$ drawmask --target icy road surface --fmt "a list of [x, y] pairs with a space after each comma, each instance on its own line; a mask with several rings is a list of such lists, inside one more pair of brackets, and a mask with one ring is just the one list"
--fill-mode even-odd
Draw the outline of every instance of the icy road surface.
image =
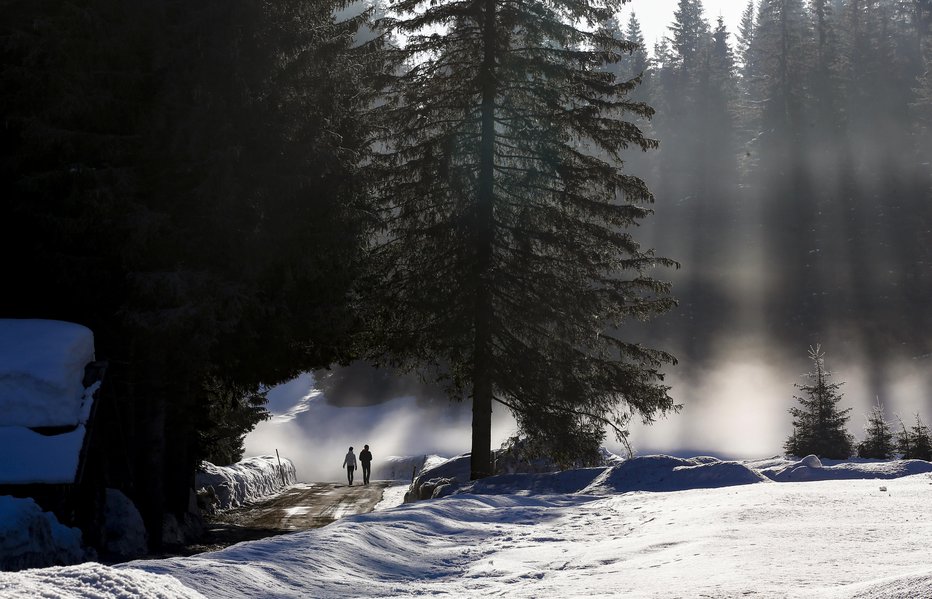
[[286, 488], [281, 493], [270, 498], [222, 513], [215, 521], [209, 523], [207, 535], [202, 543], [189, 548], [183, 553], [188, 554], [217, 550], [242, 541], [255, 540], [280, 534], [322, 527], [345, 516], [371, 512], [382, 498], [383, 492], [391, 483], [387, 481], [373, 481], [367, 486], [358, 483], [348, 487], [345, 483], [299, 483]]

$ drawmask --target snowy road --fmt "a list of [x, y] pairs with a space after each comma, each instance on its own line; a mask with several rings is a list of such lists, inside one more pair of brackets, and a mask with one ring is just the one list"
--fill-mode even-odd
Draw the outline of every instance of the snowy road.
[[208, 531], [203, 543], [190, 548], [186, 553], [190, 554], [216, 550], [242, 541], [253, 540], [290, 532], [322, 527], [345, 516], [371, 512], [373, 508], [382, 498], [383, 492], [390, 483], [386, 481], [373, 481], [367, 486], [359, 484], [351, 486], [341, 483], [300, 483], [290, 486], [274, 497], [226, 512], [208, 525]]

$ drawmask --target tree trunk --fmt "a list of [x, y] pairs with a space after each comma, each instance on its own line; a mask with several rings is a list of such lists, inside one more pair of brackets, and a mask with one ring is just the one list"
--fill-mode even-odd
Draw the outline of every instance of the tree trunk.
[[473, 373], [472, 390], [473, 408], [471, 470], [471, 479], [478, 479], [492, 474], [491, 437], [491, 422], [493, 390], [491, 350], [493, 309], [490, 285], [491, 277], [494, 228], [494, 166], [495, 132], [494, 118], [496, 87], [495, 58], [496, 53], [495, 10], [496, 0], [484, 0], [483, 38], [484, 54], [481, 73], [481, 123], [479, 189], [476, 208], [475, 242], [476, 258], [474, 277], [475, 295]]

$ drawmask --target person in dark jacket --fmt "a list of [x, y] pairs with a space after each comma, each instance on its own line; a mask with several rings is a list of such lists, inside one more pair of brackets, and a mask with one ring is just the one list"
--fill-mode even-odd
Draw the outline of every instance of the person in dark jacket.
[[365, 486], [369, 484], [371, 468], [372, 455], [368, 445], [364, 445], [364, 449], [359, 453], [359, 460], [361, 464], [364, 482]]

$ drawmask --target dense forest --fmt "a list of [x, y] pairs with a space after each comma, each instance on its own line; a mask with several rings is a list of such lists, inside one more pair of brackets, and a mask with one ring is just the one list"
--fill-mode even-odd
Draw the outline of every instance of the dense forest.
[[660, 251], [684, 264], [674, 281], [680, 304], [675, 317], [659, 320], [649, 333], [666, 338], [686, 370], [716, 356], [710, 350], [717, 338], [753, 337], [793, 353], [820, 340], [867, 368], [871, 394], [884, 395], [882, 370], [896, 360], [928, 355], [932, 280], [932, 70], [932, 3], [927, 0], [766, 0], [747, 3], [738, 31], [728, 31], [721, 19], [710, 23], [700, 0], [680, 0], [666, 37], [648, 51], [636, 15], [616, 28], [642, 48], [618, 66], [623, 76], [641, 75], [644, 81], [635, 93], [658, 111], [645, 128], [661, 142], [658, 152], [629, 155], [628, 169], [644, 177], [659, 201], [643, 236]]
[[[621, 25], [600, 9], [575, 14], [573, 1], [553, 2], [555, 13], [499, 13], [488, 32], [545, 17], [557, 20], [512, 38], [476, 37], [468, 1], [436, 17], [463, 28], [447, 47], [425, 44], [421, 51], [486, 70], [499, 59], [470, 45], [540, 43], [533, 60], [517, 66], [561, 83], [513, 93], [485, 87], [475, 93], [509, 98], [515, 111], [547, 112], [553, 130], [524, 125], [514, 164], [535, 174], [507, 180], [518, 203], [500, 232], [476, 227], [456, 193], [483, 180], [468, 141], [482, 136], [479, 120], [457, 129], [412, 133], [420, 120], [467, 114], [467, 105], [431, 106], [432, 93], [455, 99], [458, 87], [410, 76], [413, 55], [399, 50], [372, 22], [373, 12], [348, 10], [341, 0], [157, 0], [129, 3], [116, 0], [0, 0], [0, 241], [6, 261], [0, 316], [73, 320], [94, 330], [98, 357], [108, 361], [103, 418], [114, 432], [103, 440], [113, 463], [107, 484], [121, 488], [140, 505], [150, 531], [160, 530], [163, 513], [187, 510], [194, 467], [202, 458], [224, 463], [238, 458], [243, 434], [264, 417], [262, 389], [306, 371], [365, 357], [393, 363], [435, 362], [454, 394], [468, 392], [477, 360], [506, 383], [528, 430], [549, 436], [566, 421], [565, 395], [595, 397], [587, 409], [610, 410], [614, 393], [624, 394], [632, 409], [610, 422], [674, 409], [658, 371], [673, 356], [619, 341], [593, 369], [587, 356], [554, 380], [554, 363], [567, 364], [595, 335], [571, 317], [641, 318], [671, 307], [665, 283], [644, 276], [622, 281], [605, 268], [648, 270], [654, 263], [685, 266], [675, 277], [676, 313], [640, 332], [673, 349], [686, 367], [703, 359], [709, 339], [735, 328], [785, 343], [844, 331], [880, 361], [888, 352], [927, 353], [932, 285], [932, 0], [766, 0], [750, 3], [737, 33], [705, 20], [701, 0], [681, 0], [667, 37], [649, 52], [636, 19]], [[481, 357], [497, 350], [495, 332], [457, 328], [496, 292], [517, 300], [496, 317], [519, 328], [493, 367]], [[506, 240], [483, 260], [445, 263], [469, 272], [472, 283], [442, 277], [429, 258], [458, 252], [464, 240]], [[588, 109], [566, 116], [581, 90], [637, 123], [637, 127], [588, 123]], [[589, 411], [571, 438], [598, 439], [605, 421]], [[414, 140], [405, 159], [424, 168], [408, 179], [387, 150], [405, 148], [400, 139]], [[574, 127], [599, 142], [599, 162], [563, 135]], [[416, 192], [433, 178], [449, 206], [439, 211]], [[600, 29], [571, 31], [557, 21], [571, 16], [604, 19]], [[637, 235], [645, 250], [621, 231], [647, 215], [652, 192], [657, 210]], [[557, 220], [549, 197], [568, 198], [577, 220]], [[401, 252], [372, 252], [388, 237], [408, 231]], [[597, 270], [604, 286], [597, 296], [574, 293]], [[485, 270], [494, 258], [508, 261], [494, 286]], [[620, 156], [626, 172], [647, 180], [615, 174], [611, 163]], [[546, 411], [519, 402], [536, 393]], [[634, 202], [609, 208], [614, 191]], [[435, 112], [404, 113], [418, 101]], [[446, 225], [453, 239], [429, 236]], [[614, 366], [619, 351], [633, 361]]]
[[80, 0], [76, 2], [4, 0], [0, 5], [0, 187], [3, 198], [0, 238], [5, 259], [2, 313], [5, 317], [61, 319], [81, 323], [94, 330], [97, 356], [109, 362], [97, 438], [111, 461], [105, 485], [123, 489], [140, 507], [150, 532], [160, 531], [163, 512], [187, 512], [195, 467], [201, 458], [227, 464], [241, 456], [243, 434], [265, 416], [262, 389], [306, 370], [345, 360], [359, 313], [352, 307], [352, 288], [359, 275], [367, 226], [359, 152], [367, 135], [358, 111], [370, 104], [363, 81], [374, 67], [363, 46], [348, 54], [365, 15], [336, 19], [339, 2], [161, 1]]

